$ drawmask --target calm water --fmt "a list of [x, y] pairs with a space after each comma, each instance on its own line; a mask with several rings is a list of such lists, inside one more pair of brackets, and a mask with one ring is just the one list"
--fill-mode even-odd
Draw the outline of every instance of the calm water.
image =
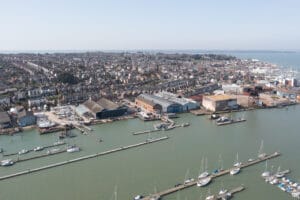
[[[197, 117], [190, 114], [183, 114], [176, 121], [181, 122], [190, 122], [192, 126], [185, 128], [179, 128], [168, 132], [154, 133], [150, 137], [159, 137], [163, 135], [170, 135], [170, 139], [162, 142], [105, 156], [51, 169], [28, 175], [6, 180], [0, 182], [0, 200], [16, 200], [20, 199], [41, 200], [51, 200], [55, 199], [76, 200], [86, 199], [93, 200], [111, 200], [116, 187], [119, 200], [128, 200], [140, 193], [146, 194], [165, 189], [179, 182], [183, 182], [187, 170], [190, 177], [196, 177], [200, 169], [201, 157], [207, 157], [209, 170], [214, 170], [218, 165], [218, 158], [221, 153], [225, 168], [232, 166], [238, 151], [240, 160], [243, 161], [256, 156], [262, 139], [264, 140], [265, 151], [269, 153], [280, 151], [284, 155], [269, 162], [269, 166], [274, 165], [275, 171], [280, 164], [282, 169], [289, 168], [293, 171], [289, 176], [300, 180], [300, 155], [297, 149], [299, 145], [299, 128], [300, 106], [294, 106], [286, 109], [260, 110], [234, 114], [238, 116], [244, 115], [248, 121], [244, 123], [219, 127], [205, 117]], [[8, 174], [29, 168], [33, 168], [56, 162], [113, 148], [143, 141], [148, 137], [147, 135], [133, 136], [132, 131], [152, 128], [152, 122], [144, 123], [135, 118], [134, 120], [122, 121], [110, 124], [95, 126], [93, 135], [84, 136], [77, 133], [78, 137], [68, 140], [69, 143], [81, 145], [83, 151], [73, 154], [66, 153], [54, 156], [16, 164], [12, 167], [0, 169], [0, 175]], [[235, 199], [251, 200], [256, 199], [272, 199], [276, 200], [291, 199], [289, 195], [266, 183], [261, 179], [260, 175], [264, 169], [264, 163], [243, 170], [238, 176], [226, 176], [215, 180], [207, 189], [194, 187], [169, 196], [163, 199], [170, 200], [197, 200], [202, 196], [206, 196], [208, 188], [213, 192], [217, 192], [223, 185], [229, 188], [243, 184], [248, 188], [243, 192], [237, 195]], [[9, 152], [13, 152], [22, 149], [55, 142], [57, 138], [57, 134], [52, 134], [40, 136], [36, 131], [29, 131], [17, 135], [0, 137], [0, 146]], [[95, 140], [100, 137], [105, 141], [101, 144]]]

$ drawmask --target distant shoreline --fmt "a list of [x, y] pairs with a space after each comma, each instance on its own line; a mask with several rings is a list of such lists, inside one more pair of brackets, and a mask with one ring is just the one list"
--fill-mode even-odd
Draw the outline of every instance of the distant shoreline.
[[13, 50], [11, 51], [7, 50], [0, 51], [0, 54], [41, 54], [68, 53], [92, 53], [96, 52], [113, 53], [135, 53], [139, 52], [148, 53], [171, 53], [190, 54], [200, 54], [211, 53], [215, 54], [234, 53], [246, 53], [244, 54], [251, 53], [296, 53], [300, 52], [300, 50], [212, 50], [182, 49], [183, 50], [177, 49], [133, 49], [129, 50], [123, 49], [125, 50]]

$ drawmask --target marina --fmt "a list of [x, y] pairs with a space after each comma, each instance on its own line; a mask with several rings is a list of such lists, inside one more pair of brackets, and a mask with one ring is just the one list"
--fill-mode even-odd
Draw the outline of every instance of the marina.
[[[0, 177], [0, 181], [3, 180], [19, 176], [31, 173], [37, 172], [48, 169], [77, 162], [89, 159], [106, 155], [113, 153], [130, 149], [138, 147], [145, 145], [154, 143], [159, 142], [170, 138], [166, 136], [164, 137], [154, 139], [150, 139], [144, 142], [142, 142], [135, 144], [117, 148], [99, 153], [94, 154], [90, 155], [84, 156], [77, 158], [61, 162], [52, 164], [45, 166], [32, 169], [30, 169], [12, 174], [3, 176]], [[64, 150], [65, 151], [60, 151], [55, 154], [61, 153], [66, 151]], [[39, 157], [44, 157], [47, 155], [42, 155]], [[51, 155], [55, 155], [53, 154], [48, 154]]]
[[[57, 142], [55, 143], [50, 145], [44, 146], [43, 145], [43, 149], [53, 148], [54, 147], [61, 146], [66, 144], [66, 142]], [[18, 152], [3, 154], [3, 156], [11, 156], [20, 154], [20, 151]], [[35, 151], [34, 150], [36, 147], [32, 149], [28, 149], [26, 153], [29, 152]]]
[[[170, 188], [166, 190], [153, 194], [150, 195], [142, 199], [143, 200], [147, 200], [158, 199], [164, 197], [168, 195], [191, 187], [197, 185], [197, 180], [196, 180], [183, 184], [176, 187]], [[255, 160], [246, 163], [242, 163], [240, 167], [241, 169], [244, 168], [257, 164], [270, 159], [276, 158], [276, 157], [280, 156], [280, 153], [276, 152], [275, 153], [268, 155], [262, 158], [259, 158]], [[209, 176], [213, 179], [226, 175], [230, 173], [231, 169], [226, 169], [228, 170], [222, 170], [219, 172], [215, 173]]]
[[[179, 114], [180, 118], [175, 119], [176, 123], [181, 124], [188, 120], [191, 124], [187, 129], [174, 129], [169, 132], [161, 132], [162, 136], [167, 133], [173, 135], [171, 140], [135, 150], [114, 154], [101, 159], [90, 159], [70, 165], [66, 164], [62, 167], [54, 167], [50, 170], [46, 170], [42, 173], [35, 173], [11, 179], [10, 185], [22, 184], [24, 188], [15, 194], [6, 181], [0, 181], [1, 193], [5, 195], [4, 200], [25, 198], [34, 200], [41, 199], [51, 200], [51, 195], [55, 195], [48, 187], [54, 188], [56, 194], [62, 194], [66, 195], [65, 199], [88, 198], [93, 200], [100, 199], [111, 199], [112, 190], [118, 184], [118, 199], [131, 199], [139, 193], [150, 194], [155, 194], [159, 191], [179, 183], [184, 183], [184, 174], [188, 167], [192, 178], [198, 177], [201, 158], [208, 158], [208, 169], [215, 169], [220, 152], [222, 152], [224, 166], [232, 166], [236, 161], [236, 155], [238, 151], [240, 161], [246, 161], [258, 152], [262, 138], [264, 142], [264, 148], [269, 152], [279, 151], [284, 155], [268, 161], [270, 167], [274, 165], [292, 169], [290, 177], [297, 177], [299, 155], [295, 152], [294, 148], [298, 143], [298, 129], [293, 129], [287, 134], [283, 134], [290, 126], [297, 127], [299, 117], [298, 112], [300, 107], [296, 106], [288, 109], [261, 110], [253, 112], [245, 112], [245, 117], [248, 121], [240, 126], [227, 126], [221, 129], [205, 117], [195, 117], [190, 114]], [[26, 162], [21, 162], [11, 167], [1, 167], [0, 176], [4, 176], [20, 172], [70, 160], [97, 152], [103, 152], [116, 147], [127, 146], [133, 143], [138, 143], [144, 136], [133, 137], [131, 129], [150, 130], [156, 122], [141, 122], [138, 118], [127, 121], [120, 121], [113, 124], [104, 124], [93, 126], [93, 134], [97, 137], [84, 136], [77, 130], [71, 131], [78, 136], [67, 140], [78, 145], [84, 150], [76, 154], [63, 153], [56, 156], [50, 156], [45, 159], [36, 159]], [[247, 170], [242, 169], [241, 174], [234, 176], [226, 175], [216, 179], [206, 188], [191, 187], [163, 197], [164, 200], [173, 200], [179, 195], [181, 199], [197, 199], [207, 193], [207, 188], [211, 189], [213, 194], [217, 194], [220, 189], [219, 181], [224, 182], [227, 189], [233, 188], [242, 183], [246, 185], [248, 189], [236, 196], [237, 199], [249, 200], [254, 198], [261, 199], [287, 200], [292, 197], [276, 187], [271, 187], [262, 180], [259, 174], [263, 172], [264, 162], [253, 166]], [[57, 140], [57, 135], [48, 134], [41, 136], [32, 129], [19, 135], [1, 137], [0, 143], [5, 152], [17, 152], [25, 147], [44, 146]], [[282, 116], [288, 114], [292, 116], [287, 123], [283, 123]], [[40, 176], [48, 178], [47, 184], [40, 184]], [[34, 193], [26, 193], [31, 187], [41, 188]], [[106, 141], [100, 144], [95, 142], [96, 137]], [[83, 186], [81, 181], [87, 181], [91, 183], [88, 187]], [[234, 113], [232, 117], [239, 117], [239, 113]], [[151, 134], [152, 137], [161, 135]], [[74, 188], [82, 188], [75, 191]], [[148, 136], [144, 135], [145, 141]], [[173, 166], [167, 168], [162, 166]], [[117, 179], [122, 181], [116, 183]]]

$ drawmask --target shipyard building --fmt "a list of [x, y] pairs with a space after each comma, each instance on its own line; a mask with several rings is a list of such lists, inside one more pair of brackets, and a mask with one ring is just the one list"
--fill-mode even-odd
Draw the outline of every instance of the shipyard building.
[[102, 98], [96, 102], [90, 99], [85, 102], [78, 107], [76, 108], [76, 112], [80, 115], [85, 115], [85, 116], [89, 115], [96, 119], [101, 119], [117, 117], [124, 115], [127, 111], [127, 107], [121, 106], [120, 105], [109, 100], [105, 98]]
[[147, 111], [151, 112], [156, 111], [160, 111], [164, 113], [176, 113], [184, 111], [182, 105], [179, 104], [165, 99], [161, 97], [149, 94], [140, 94], [135, 100], [135, 102], [136, 106], [140, 107]]
[[222, 94], [224, 95], [218, 95], [204, 96], [203, 99], [202, 104], [205, 109], [216, 112], [217, 111], [229, 110], [236, 109], [238, 108], [237, 99], [237, 98], [228, 95]]
[[195, 101], [187, 98], [182, 97], [172, 93], [163, 91], [163, 92], [156, 93], [155, 96], [157, 96], [172, 102], [175, 103], [180, 104], [182, 107], [182, 112], [187, 112], [187, 111], [196, 109], [200, 107], [198, 102]]

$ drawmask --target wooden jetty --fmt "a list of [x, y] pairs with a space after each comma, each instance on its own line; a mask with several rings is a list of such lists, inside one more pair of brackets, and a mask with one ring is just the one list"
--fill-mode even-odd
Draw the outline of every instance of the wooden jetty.
[[[66, 143], [67, 142], [63, 142], [61, 143], [55, 144], [44, 146], [42, 147], [45, 149], [54, 147], [59, 146], [65, 145]], [[3, 156], [9, 156], [18, 155], [18, 152], [14, 152], [14, 153], [3, 154]], [[28, 152], [34, 151], [34, 149], [29, 149]]]
[[[190, 182], [182, 185], [176, 186], [178, 187], [173, 187], [157, 193], [156, 194], [152, 194], [143, 198], [142, 200], [148, 200], [159, 199], [163, 197], [181, 190], [194, 186], [197, 184], [198, 178], [196, 178], [195, 181]], [[268, 155], [262, 158], [259, 158], [255, 160], [248, 162], [244, 163], [240, 166], [241, 170], [242, 168], [246, 168], [253, 165], [263, 162], [267, 160], [275, 158], [281, 155], [279, 154], [281, 153], [276, 152], [275, 153]], [[229, 174], [231, 169], [226, 169], [228, 170], [223, 170], [217, 173], [210, 175], [210, 176], [212, 179], [223, 176]]]
[[19, 176], [36, 172], [52, 168], [64, 165], [89, 159], [106, 155], [117, 152], [135, 148], [149, 144], [155, 143], [161, 141], [169, 139], [169, 137], [165, 136], [166, 137], [162, 137], [154, 139], [147, 139], [146, 141], [135, 144], [117, 148], [103, 152], [98, 153], [90, 155], [84, 156], [77, 158], [61, 162], [52, 164], [37, 168], [33, 169], [29, 169], [19, 172], [12, 174], [7, 175], [0, 177], [0, 181], [3, 180]]

